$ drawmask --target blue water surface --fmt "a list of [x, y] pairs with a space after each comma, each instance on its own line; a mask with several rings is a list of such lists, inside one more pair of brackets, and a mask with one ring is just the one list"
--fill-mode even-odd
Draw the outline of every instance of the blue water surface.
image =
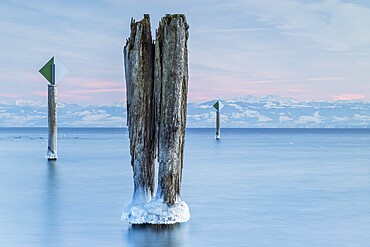
[[213, 129], [187, 129], [182, 189], [182, 198], [189, 205], [191, 213], [190, 221], [170, 229], [136, 228], [120, 220], [123, 206], [130, 200], [133, 186], [127, 129], [108, 129], [92, 128], [59, 129], [59, 160], [52, 162], [45, 159], [47, 143], [47, 128], [0, 128], [0, 246], [185, 246], [370, 246], [370, 129], [222, 129], [221, 141], [216, 141]]

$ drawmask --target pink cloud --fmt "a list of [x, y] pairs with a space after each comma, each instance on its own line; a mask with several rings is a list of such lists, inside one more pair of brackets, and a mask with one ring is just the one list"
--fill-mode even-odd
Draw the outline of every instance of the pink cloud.
[[44, 90], [46, 91], [37, 91], [33, 94], [35, 95], [45, 97], [47, 97], [47, 89]]
[[108, 89], [88, 89], [66, 90], [59, 90], [59, 100], [63, 102], [78, 102], [82, 104], [96, 104], [116, 101], [121, 100], [125, 97], [125, 92], [124, 88], [112, 88]]
[[189, 101], [205, 101], [217, 98], [225, 99], [229, 99], [246, 95], [264, 96], [274, 94], [284, 97], [290, 97], [295, 98], [298, 100], [312, 100], [313, 98], [320, 99], [327, 97], [328, 95], [319, 94], [315, 89], [320, 85], [335, 81], [336, 82], [344, 82], [347, 78], [336, 76], [321, 77], [317, 76], [297, 78], [292, 78], [286, 77], [279, 78], [268, 76], [260, 80], [253, 80], [254, 75], [243, 75], [215, 74], [199, 73], [192, 73], [189, 82]]
[[338, 100], [360, 100], [366, 98], [366, 96], [361, 94], [341, 94], [333, 96], [333, 99]]
[[94, 79], [74, 78], [69, 78], [69, 79], [62, 82], [62, 85], [64, 85], [67, 87], [71, 86], [75, 87], [78, 86], [87, 88], [102, 89], [107, 89], [120, 87], [123, 88], [125, 87], [123, 81], [116, 81], [100, 80]]
[[[68, 103], [89, 104], [100, 104], [110, 102], [118, 101], [124, 99], [126, 95], [125, 86], [123, 82], [115, 81], [109, 81], [93, 79], [69, 78], [68, 80], [64, 80], [59, 83], [58, 88], [58, 98], [60, 102]], [[47, 98], [47, 86], [45, 86], [42, 91], [40, 89], [32, 94], [40, 97]]]
[[245, 84], [260, 84], [287, 83], [291, 83], [310, 82], [314, 82], [333, 81], [342, 81], [346, 79], [347, 78], [337, 77], [314, 77], [310, 78], [306, 78], [288, 79], [281, 79], [263, 80], [249, 81], [245, 81]]
[[89, 94], [100, 93], [104, 93], [119, 92], [123, 94], [125, 92], [124, 88], [111, 88], [109, 89], [86, 89], [68, 90], [60, 90], [60, 95], [74, 95]]
[[14, 94], [10, 93], [0, 93], [0, 97], [11, 98], [19, 98], [19, 95]]

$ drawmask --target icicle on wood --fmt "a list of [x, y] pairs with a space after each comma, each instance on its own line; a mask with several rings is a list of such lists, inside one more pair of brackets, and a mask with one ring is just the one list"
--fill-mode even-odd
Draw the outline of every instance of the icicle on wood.
[[153, 77], [153, 61], [154, 51], [152, 41], [150, 21], [149, 15], [144, 15], [144, 19], [138, 22], [132, 19], [131, 24], [131, 34], [124, 48], [126, 85], [127, 91], [127, 106], [128, 118], [127, 116], [130, 144], [131, 164], [133, 169], [134, 185], [134, 190], [132, 202], [146, 202], [152, 199], [154, 191], [155, 162], [154, 143], [154, 126]]
[[185, 15], [167, 15], [161, 19], [156, 35], [155, 50], [155, 76], [154, 80], [155, 84], [156, 120], [156, 143], [158, 150], [158, 161], [159, 165], [157, 198], [162, 198], [166, 204], [171, 205], [180, 200], [180, 194], [182, 174], [186, 118], [186, 109], [188, 85], [188, 53], [187, 49], [188, 31], [188, 25], [186, 21]]

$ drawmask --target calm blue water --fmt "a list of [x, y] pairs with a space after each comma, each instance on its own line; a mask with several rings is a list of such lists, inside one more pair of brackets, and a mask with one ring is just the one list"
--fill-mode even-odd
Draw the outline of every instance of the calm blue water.
[[130, 162], [127, 129], [59, 129], [59, 159], [55, 162], [45, 161], [47, 129], [17, 129], [1, 128], [0, 133], [0, 246], [200, 246], [370, 246], [370, 130], [280, 129], [223, 129], [221, 141], [215, 141], [213, 129], [187, 129], [182, 192], [182, 199], [188, 203], [191, 211], [191, 218], [189, 222], [168, 230], [138, 229], [120, 221], [123, 206], [130, 200], [132, 191], [132, 176]]

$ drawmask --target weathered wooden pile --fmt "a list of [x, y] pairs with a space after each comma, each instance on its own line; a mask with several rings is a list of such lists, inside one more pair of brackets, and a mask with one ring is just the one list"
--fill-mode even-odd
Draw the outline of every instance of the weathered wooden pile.
[[[167, 15], [161, 19], [154, 42], [152, 40], [150, 19], [149, 15], [144, 15], [143, 19], [137, 22], [132, 19], [131, 24], [131, 34], [124, 48], [124, 58], [126, 82], [128, 122], [130, 144], [131, 164], [133, 169], [134, 187], [133, 200], [149, 202], [152, 198], [162, 199], [164, 203], [170, 206], [175, 204], [180, 198], [181, 181], [182, 177], [186, 115], [186, 109], [188, 86], [188, 53], [187, 49], [188, 27], [185, 16], [180, 14]], [[154, 195], [155, 165], [157, 159], [159, 166], [157, 191]]]

